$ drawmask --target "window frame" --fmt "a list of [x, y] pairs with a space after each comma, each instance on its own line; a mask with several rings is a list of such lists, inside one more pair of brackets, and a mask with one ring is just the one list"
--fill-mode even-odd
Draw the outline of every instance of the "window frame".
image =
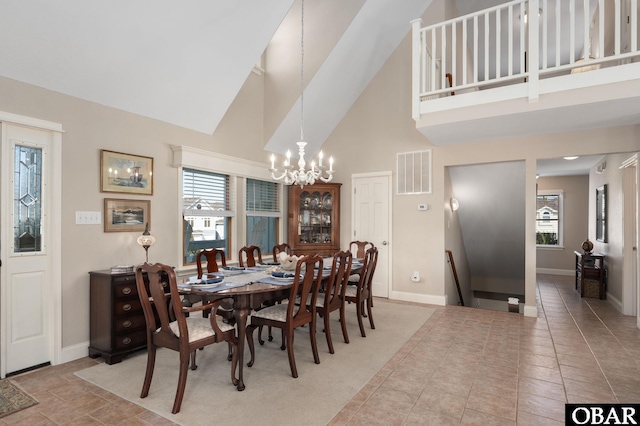
[[[249, 189], [249, 180], [260, 182], [263, 182], [274, 185], [274, 194], [276, 199], [276, 203], [272, 210], [258, 209], [249, 209], [247, 204], [246, 206], [245, 223], [245, 229], [247, 232], [245, 236], [245, 245], [253, 245], [249, 241], [249, 236], [248, 232], [249, 228], [249, 218], [254, 217], [275, 218], [276, 232], [274, 245], [282, 241], [278, 232], [282, 226], [282, 222], [281, 193], [280, 189], [282, 185], [272, 179], [267, 180], [248, 177], [244, 179], [245, 183], [245, 203], [248, 203]], [[263, 255], [271, 253], [272, 247], [263, 247], [262, 249]]]
[[[272, 181], [267, 163], [261, 163], [182, 145], [171, 147], [173, 154], [173, 167], [178, 168], [178, 219], [176, 225], [179, 237], [176, 242], [178, 271], [195, 269], [195, 264], [183, 264], [183, 226], [182, 222], [183, 208], [183, 169], [185, 168], [228, 175], [230, 180], [229, 184], [232, 192], [230, 196], [230, 210], [236, 212], [232, 219], [229, 231], [230, 234], [228, 264], [234, 264], [238, 261], [237, 256], [238, 250], [245, 244], [247, 232], [246, 179], [248, 178], [265, 181]], [[279, 212], [274, 215], [278, 217], [278, 241], [283, 241], [286, 231], [285, 227], [286, 207], [283, 184], [276, 181]], [[271, 253], [262, 253], [269, 256]]]
[[563, 199], [564, 197], [563, 190], [558, 189], [554, 190], [538, 190], [536, 194], [536, 240], [537, 242], [538, 224], [541, 221], [548, 223], [555, 220], [550, 218], [542, 218], [538, 219], [537, 206], [539, 196], [558, 196], [558, 217], [557, 221], [558, 225], [558, 235], [557, 244], [540, 244], [536, 243], [536, 248], [551, 249], [560, 249], [564, 248], [564, 241], [563, 237], [564, 229], [564, 216]]

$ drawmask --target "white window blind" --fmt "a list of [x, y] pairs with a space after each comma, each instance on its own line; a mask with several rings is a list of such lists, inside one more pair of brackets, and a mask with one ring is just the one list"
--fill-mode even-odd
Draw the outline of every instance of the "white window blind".
[[215, 216], [220, 216], [225, 217], [234, 216], [234, 212], [231, 207], [232, 206], [230, 182], [229, 176], [205, 171], [183, 168], [183, 211], [185, 216], [211, 216], [211, 212], [215, 210]]
[[431, 193], [431, 150], [407, 152], [397, 154], [397, 195], [408, 194], [414, 194]]
[[280, 217], [281, 215], [279, 204], [278, 191], [278, 184], [275, 182], [270, 182], [247, 178], [246, 189], [246, 208], [247, 216], [263, 216]]

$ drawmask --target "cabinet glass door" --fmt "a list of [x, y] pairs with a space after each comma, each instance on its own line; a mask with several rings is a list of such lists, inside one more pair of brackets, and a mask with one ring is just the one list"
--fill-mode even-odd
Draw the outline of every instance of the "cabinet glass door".
[[331, 193], [315, 191], [311, 192], [307, 191], [303, 191], [300, 196], [299, 230], [298, 228], [299, 243], [304, 244], [332, 243], [332, 208], [333, 202]]

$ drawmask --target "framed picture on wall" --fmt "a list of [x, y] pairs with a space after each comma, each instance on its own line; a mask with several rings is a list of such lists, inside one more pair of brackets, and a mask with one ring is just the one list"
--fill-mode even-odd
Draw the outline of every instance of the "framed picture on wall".
[[105, 150], [101, 150], [100, 159], [100, 192], [124, 193], [148, 195], [153, 195], [153, 158]]
[[140, 200], [114, 199], [104, 198], [104, 232], [144, 232], [146, 224], [150, 222], [150, 200]]
[[596, 189], [596, 240], [602, 242], [607, 242], [607, 186], [606, 184]]

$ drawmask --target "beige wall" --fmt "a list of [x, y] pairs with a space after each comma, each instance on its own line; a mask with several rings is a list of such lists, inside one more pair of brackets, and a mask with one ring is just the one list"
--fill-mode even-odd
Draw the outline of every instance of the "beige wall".
[[[151, 199], [151, 231], [158, 241], [149, 251], [149, 259], [178, 266], [180, 259], [180, 208], [177, 203], [178, 185], [177, 169], [171, 166], [173, 159], [170, 145], [186, 145], [238, 157], [264, 162], [267, 168], [267, 159], [262, 147], [262, 78], [251, 74], [214, 136], [207, 135], [85, 101], [0, 77], [0, 110], [59, 123], [63, 125], [62, 162], [62, 335], [63, 347], [86, 343], [89, 338], [89, 271], [105, 269], [118, 264], [136, 264], [144, 261], [144, 250], [135, 243], [136, 233], [105, 233], [102, 225], [75, 225], [75, 211], [103, 211], [104, 198]], [[125, 194], [101, 193], [99, 189], [99, 149], [104, 149], [154, 157], [154, 196], [132, 196]]]
[[538, 190], [563, 190], [563, 249], [547, 248], [537, 248], [537, 268], [545, 270], [550, 273], [564, 272], [572, 275], [575, 271], [575, 250], [581, 250], [582, 243], [588, 236], [589, 186], [589, 175], [580, 176], [541, 177], [537, 180]]
[[[606, 169], [600, 174], [595, 172], [595, 168], [590, 172], [589, 193], [589, 216], [588, 221], [589, 237], [594, 243], [594, 252], [604, 254], [607, 271], [607, 295], [619, 304], [622, 299], [622, 293], [624, 257], [623, 258], [624, 237], [623, 218], [624, 208], [623, 185], [623, 171], [619, 168], [624, 160], [630, 157], [630, 154], [613, 154], [606, 157]], [[607, 184], [607, 225], [608, 229], [606, 242], [596, 241], [596, 189]]]

